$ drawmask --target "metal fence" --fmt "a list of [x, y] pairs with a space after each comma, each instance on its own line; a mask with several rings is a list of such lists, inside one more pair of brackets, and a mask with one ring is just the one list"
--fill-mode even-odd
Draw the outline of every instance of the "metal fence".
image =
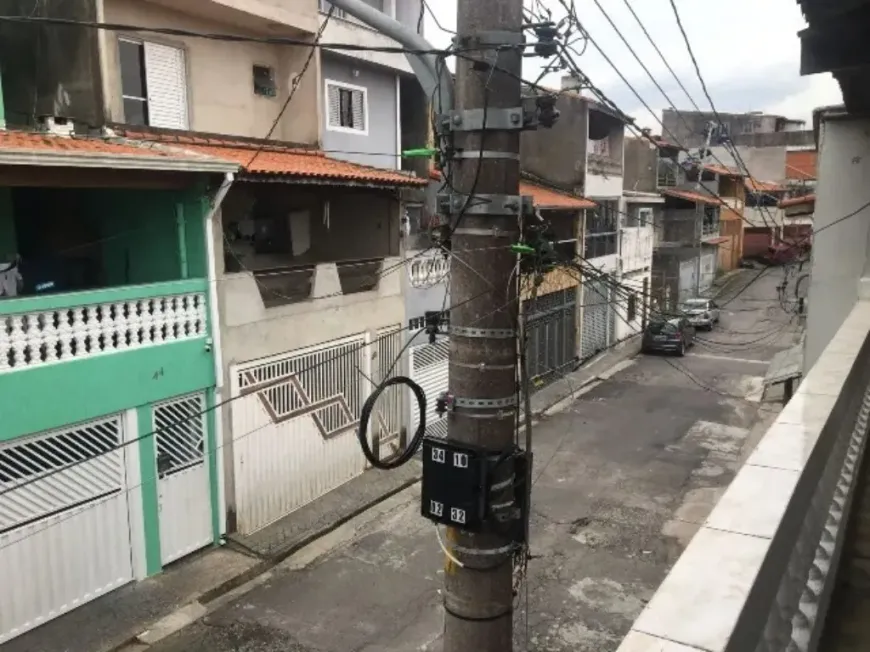
[[527, 360], [529, 376], [536, 386], [542, 385], [568, 370], [577, 359], [576, 352], [576, 287], [540, 296], [524, 302], [523, 309], [528, 321]]

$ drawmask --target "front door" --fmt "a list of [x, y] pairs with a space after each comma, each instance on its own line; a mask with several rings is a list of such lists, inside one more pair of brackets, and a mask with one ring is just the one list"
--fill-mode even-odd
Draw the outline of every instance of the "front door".
[[161, 554], [163, 565], [167, 564], [210, 544], [213, 538], [212, 525], [212, 511], [208, 473], [205, 404], [205, 394], [199, 393], [175, 399], [155, 405], [153, 415], [156, 446], [160, 524]]

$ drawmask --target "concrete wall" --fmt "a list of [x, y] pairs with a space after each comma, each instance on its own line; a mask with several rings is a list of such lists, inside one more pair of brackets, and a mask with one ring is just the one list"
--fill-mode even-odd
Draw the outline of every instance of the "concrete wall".
[[[70, 28], [66, 26], [11, 23], [1, 23], [0, 28], [0, 76], [2, 80], [6, 122], [10, 125], [33, 126], [37, 118], [45, 116], [66, 117], [93, 127], [103, 123], [102, 100], [99, 69], [99, 54], [96, 33], [91, 30]], [[98, 20], [96, 0], [83, 0], [76, 2], [48, 2], [36, 3], [31, 0], [4, 0], [1, 4], [3, 14], [53, 18], [90, 22]]]
[[696, 242], [698, 236], [697, 229], [697, 222], [699, 218], [697, 209], [693, 208], [688, 209], [666, 208], [664, 212], [664, 216], [663, 220], [664, 226], [662, 237], [664, 242], [677, 243], [682, 243], [690, 245]]
[[[758, 180], [782, 182], [786, 179], [786, 147], [755, 147], [737, 146], [737, 150], [752, 177]], [[740, 167], [734, 157], [723, 147], [713, 147], [711, 149], [715, 157], [727, 166]]]
[[[676, 143], [689, 148], [701, 146], [705, 143], [704, 130], [708, 122], [717, 122], [717, 116], [712, 113], [692, 111], [677, 111], [673, 109], [663, 109], [664, 139], [671, 141], [676, 139]], [[725, 113], [719, 112], [718, 116], [726, 126], [732, 139], [746, 135], [770, 134], [777, 133], [777, 129], [785, 129], [786, 125], [782, 117], [755, 113]], [[790, 131], [781, 133], [802, 133]]]
[[585, 184], [582, 190], [583, 195], [590, 198], [601, 199], [615, 199], [622, 197], [623, 185], [623, 180], [621, 176], [591, 174], [587, 174]]
[[737, 146], [760, 147], [793, 146], [793, 147], [810, 146], [815, 146], [815, 133], [811, 130], [800, 130], [796, 131], [784, 131], [769, 133], [743, 134], [732, 136], [732, 140]]
[[[183, 37], [127, 34], [126, 36], [174, 45], [185, 49], [188, 81], [189, 122], [191, 130], [262, 138], [267, 134], [287, 96], [293, 78], [302, 68], [309, 52], [308, 48], [249, 43], [232, 43], [214, 40]], [[174, 28], [216, 32], [241, 31], [237, 27], [182, 13], [152, 3], [139, 0], [104, 0], [105, 22], [162, 27], [170, 25]], [[319, 135], [318, 104], [318, 61], [315, 57], [293, 99], [295, 110], [287, 111], [273, 134], [273, 139], [309, 144], [317, 143]], [[102, 32], [104, 83], [108, 117], [112, 121], [123, 122], [123, 111], [118, 60], [118, 40], [124, 32]], [[254, 64], [270, 66], [274, 69], [277, 83], [277, 97], [262, 97], [254, 94], [252, 68]]]
[[398, 104], [397, 76], [391, 72], [364, 65], [355, 60], [323, 54], [322, 59], [322, 92], [325, 103], [326, 83], [331, 80], [365, 88], [367, 92], [368, 132], [364, 134], [330, 130], [327, 124], [329, 111], [323, 110], [322, 135], [323, 148], [333, 157], [371, 166], [394, 169], [399, 167], [398, 151], [399, 147]]
[[588, 119], [588, 102], [579, 96], [563, 94], [558, 97], [556, 108], [561, 112], [560, 118], [552, 129], [541, 129], [523, 132], [521, 136], [521, 163], [522, 169], [568, 191], [583, 190], [585, 183], [585, 172], [587, 149]]
[[870, 177], [870, 119], [823, 117], [820, 128], [819, 167], [809, 294], [804, 366], [805, 373], [811, 368], [854, 306], [861, 292], [870, 297], [858, 281], [869, 272], [867, 251], [870, 246], [870, 208], [866, 207], [852, 216], [844, 219], [869, 201], [867, 181]]
[[[345, 43], [369, 47], [400, 47], [399, 43], [352, 18], [342, 18], [333, 16], [324, 31], [323, 42]], [[412, 69], [406, 55], [400, 53], [380, 52], [370, 50], [352, 51], [345, 51], [341, 53], [362, 63], [375, 64], [404, 74], [413, 74]], [[387, 0], [388, 15], [393, 16], [405, 24], [416, 26], [422, 0]], [[398, 5], [410, 4], [407, 8]], [[325, 16], [321, 14], [320, 20], [323, 21]]]
[[658, 150], [645, 139], [635, 138], [626, 138], [625, 142], [623, 172], [623, 186], [625, 190], [644, 192], [655, 192], [657, 188], [657, 172]]

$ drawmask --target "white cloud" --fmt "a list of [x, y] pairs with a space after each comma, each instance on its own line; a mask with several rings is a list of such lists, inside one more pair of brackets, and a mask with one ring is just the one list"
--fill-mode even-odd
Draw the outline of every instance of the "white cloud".
[[[805, 26], [798, 5], [792, 0], [737, 0], [717, 5], [691, 0], [677, 0], [678, 9], [712, 98], [719, 111], [764, 110], [806, 120], [816, 106], [839, 103], [841, 99], [838, 86], [828, 75], [801, 77], [799, 73], [800, 43], [797, 33]], [[692, 105], [652, 46], [628, 8], [632, 8], [696, 103], [703, 109], [709, 108], [668, 0], [597, 0], [678, 109], [693, 109]], [[593, 0], [575, 0], [578, 14], [589, 33], [621, 73], [660, 118], [662, 108], [671, 105], [657, 89]], [[637, 117], [641, 125], [656, 129], [659, 125], [593, 44], [589, 43], [577, 61], [589, 78], [629, 114]], [[456, 0], [426, 0], [444, 28], [454, 30], [456, 23]], [[437, 29], [431, 16], [427, 16], [427, 36], [438, 48], [449, 45], [451, 35]], [[540, 60], [527, 59], [523, 77], [534, 80], [540, 69]], [[542, 0], [557, 19], [566, 14], [557, 0]], [[544, 83], [558, 86], [558, 75], [550, 75]]]

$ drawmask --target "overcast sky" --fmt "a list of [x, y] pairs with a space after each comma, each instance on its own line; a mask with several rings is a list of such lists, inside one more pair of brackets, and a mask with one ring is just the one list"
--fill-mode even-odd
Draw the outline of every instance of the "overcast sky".
[[[799, 76], [800, 42], [797, 33], [805, 24], [796, 0], [732, 0], [722, 3], [710, 3], [703, 0], [677, 0], [677, 5], [706, 83], [717, 109], [724, 112], [763, 111], [809, 121], [813, 108], [842, 102], [839, 87], [830, 75]], [[668, 0], [598, 0], [678, 109], [693, 109], [692, 104], [672, 76], [628, 9], [626, 2], [630, 4], [689, 93], [702, 110], [709, 110]], [[643, 99], [661, 117], [661, 110], [672, 105], [655, 86], [596, 5], [595, 0], [576, 0], [577, 14], [588, 32]], [[660, 132], [660, 125], [590, 42], [578, 62], [587, 76], [624, 111], [636, 118], [641, 125]], [[456, 28], [456, 0], [427, 0], [439, 23], [448, 31]], [[426, 33], [428, 40], [438, 47], [447, 46], [452, 35], [438, 29], [432, 16], [427, 14]], [[525, 60], [524, 79], [536, 79], [540, 71], [540, 59]], [[541, 0], [541, 4], [550, 8], [556, 20], [566, 15], [557, 0]], [[558, 87], [560, 74], [545, 78], [544, 84]], [[538, 0], [524, 0], [527, 7]]]

